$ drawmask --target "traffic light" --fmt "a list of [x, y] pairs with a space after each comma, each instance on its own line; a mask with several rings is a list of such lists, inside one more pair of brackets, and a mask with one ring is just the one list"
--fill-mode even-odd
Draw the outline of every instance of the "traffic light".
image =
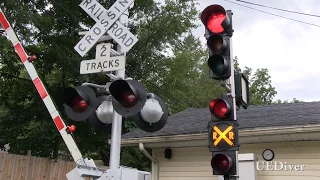
[[211, 166], [213, 170], [213, 175], [236, 175], [236, 170], [237, 172], [236, 165], [236, 152], [234, 151], [228, 151], [230, 152], [226, 152], [220, 153], [222, 152], [216, 152], [212, 153]]
[[209, 139], [209, 149], [211, 152], [220, 151], [238, 150], [239, 146], [238, 139], [238, 124], [236, 120], [234, 120], [234, 107], [233, 101], [231, 96], [226, 95], [222, 95], [222, 98], [217, 98], [211, 101], [209, 107], [211, 114], [211, 120], [208, 125]]
[[213, 79], [220, 80], [227, 80], [231, 75], [231, 67], [230, 44], [230, 38], [233, 34], [232, 23], [232, 14], [230, 10], [225, 10], [222, 6], [218, 5], [211, 5], [205, 8], [201, 14], [201, 20], [205, 27], [205, 37], [206, 37], [209, 54], [208, 64], [209, 68], [209, 77]]
[[69, 118], [75, 121], [83, 121], [87, 119], [96, 109], [96, 107], [100, 104], [97, 104], [95, 92], [90, 88], [86, 86], [79, 86], [74, 88], [70, 87], [67, 88], [63, 90], [62, 97], [63, 103], [65, 110], [66, 113]]
[[124, 80], [120, 79], [115, 81], [111, 83], [109, 87], [109, 91], [113, 98], [112, 101], [113, 107], [116, 112], [122, 116], [126, 117], [135, 115], [136, 114], [141, 111], [147, 99], [147, 92], [145, 88], [139, 81], [135, 80]]
[[64, 108], [67, 115], [71, 120], [78, 121], [83, 121], [87, 120], [90, 124], [95, 130], [96, 132], [105, 133], [109, 133], [111, 132], [113, 113], [112, 96], [101, 96], [97, 97], [94, 91], [90, 87], [86, 86], [78, 86], [74, 88], [70, 87], [63, 90], [62, 97]]
[[234, 109], [233, 98], [228, 95], [222, 95], [222, 98], [217, 98], [211, 101], [209, 107], [211, 114], [211, 120], [208, 125], [208, 129], [209, 135], [208, 134], [209, 146], [209, 151], [212, 152], [213, 156], [211, 161], [211, 165], [213, 169], [213, 175], [236, 175], [236, 153], [239, 149], [238, 132], [238, 123], [234, 119]]
[[162, 99], [156, 95], [149, 93], [149, 96], [145, 103], [144, 107], [141, 110], [141, 111], [133, 116], [133, 121], [136, 126], [144, 131], [149, 132], [155, 132], [163, 128], [165, 125], [167, 121], [168, 115], [168, 110], [166, 105]]

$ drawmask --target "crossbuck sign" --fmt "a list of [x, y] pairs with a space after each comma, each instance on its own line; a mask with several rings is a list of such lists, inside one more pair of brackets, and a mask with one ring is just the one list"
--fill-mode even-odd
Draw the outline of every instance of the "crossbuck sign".
[[118, 19], [123, 14], [125, 10], [127, 10], [134, 1], [135, 0], [118, 0], [107, 10], [98, 2], [95, 0], [83, 0], [79, 6], [97, 22], [90, 30], [78, 43], [74, 48], [82, 57], [89, 51], [106, 32], [120, 45], [123, 51], [129, 51], [132, 47], [138, 40]]

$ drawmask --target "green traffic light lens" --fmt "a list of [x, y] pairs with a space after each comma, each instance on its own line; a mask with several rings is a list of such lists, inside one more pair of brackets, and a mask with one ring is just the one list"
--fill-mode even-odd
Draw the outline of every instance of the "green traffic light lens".
[[223, 75], [228, 67], [228, 65], [225, 59], [220, 55], [214, 55], [210, 57], [208, 61], [208, 65], [209, 67], [213, 72], [214, 73], [218, 75]]

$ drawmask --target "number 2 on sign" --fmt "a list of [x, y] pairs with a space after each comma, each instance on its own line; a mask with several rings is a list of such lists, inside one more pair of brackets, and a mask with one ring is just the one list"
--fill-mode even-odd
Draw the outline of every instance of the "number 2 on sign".
[[109, 59], [110, 55], [111, 45], [110, 43], [101, 43], [103, 44], [98, 44], [96, 48], [96, 59], [99, 60], [105, 60]]
[[104, 53], [106, 52], [107, 48], [106, 49], [105, 44], [103, 44], [101, 48], [101, 53], [100, 56], [102, 57], [107, 55], [105, 54]]

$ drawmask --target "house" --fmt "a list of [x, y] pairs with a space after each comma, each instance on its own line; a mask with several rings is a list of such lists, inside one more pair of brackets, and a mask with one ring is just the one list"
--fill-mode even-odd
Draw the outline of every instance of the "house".
[[[266, 162], [263, 158], [262, 153], [267, 149], [274, 151], [274, 158], [272, 162], [280, 162], [284, 165], [295, 165], [301, 167], [296, 169], [288, 166], [284, 167], [280, 170], [278, 166], [275, 170], [271, 168], [265, 170], [265, 166], [256, 168], [259, 180], [320, 180], [320, 102], [306, 102], [304, 103], [280, 104], [275, 104], [260, 106], [251, 106], [246, 109], [240, 109], [237, 114], [239, 125], [239, 135], [240, 147], [239, 154], [248, 153], [254, 153], [259, 162]], [[211, 118], [208, 108], [201, 109], [189, 109], [170, 116], [165, 127], [157, 132], [149, 133], [137, 129], [122, 136], [122, 146], [139, 146], [141, 151], [152, 160], [152, 180], [217, 180], [217, 176], [212, 175], [211, 160], [212, 155], [209, 151], [208, 146], [208, 134], [207, 125]], [[165, 150], [170, 148], [172, 153], [171, 158], [165, 157]], [[149, 148], [152, 149], [152, 157], [144, 150]]]

